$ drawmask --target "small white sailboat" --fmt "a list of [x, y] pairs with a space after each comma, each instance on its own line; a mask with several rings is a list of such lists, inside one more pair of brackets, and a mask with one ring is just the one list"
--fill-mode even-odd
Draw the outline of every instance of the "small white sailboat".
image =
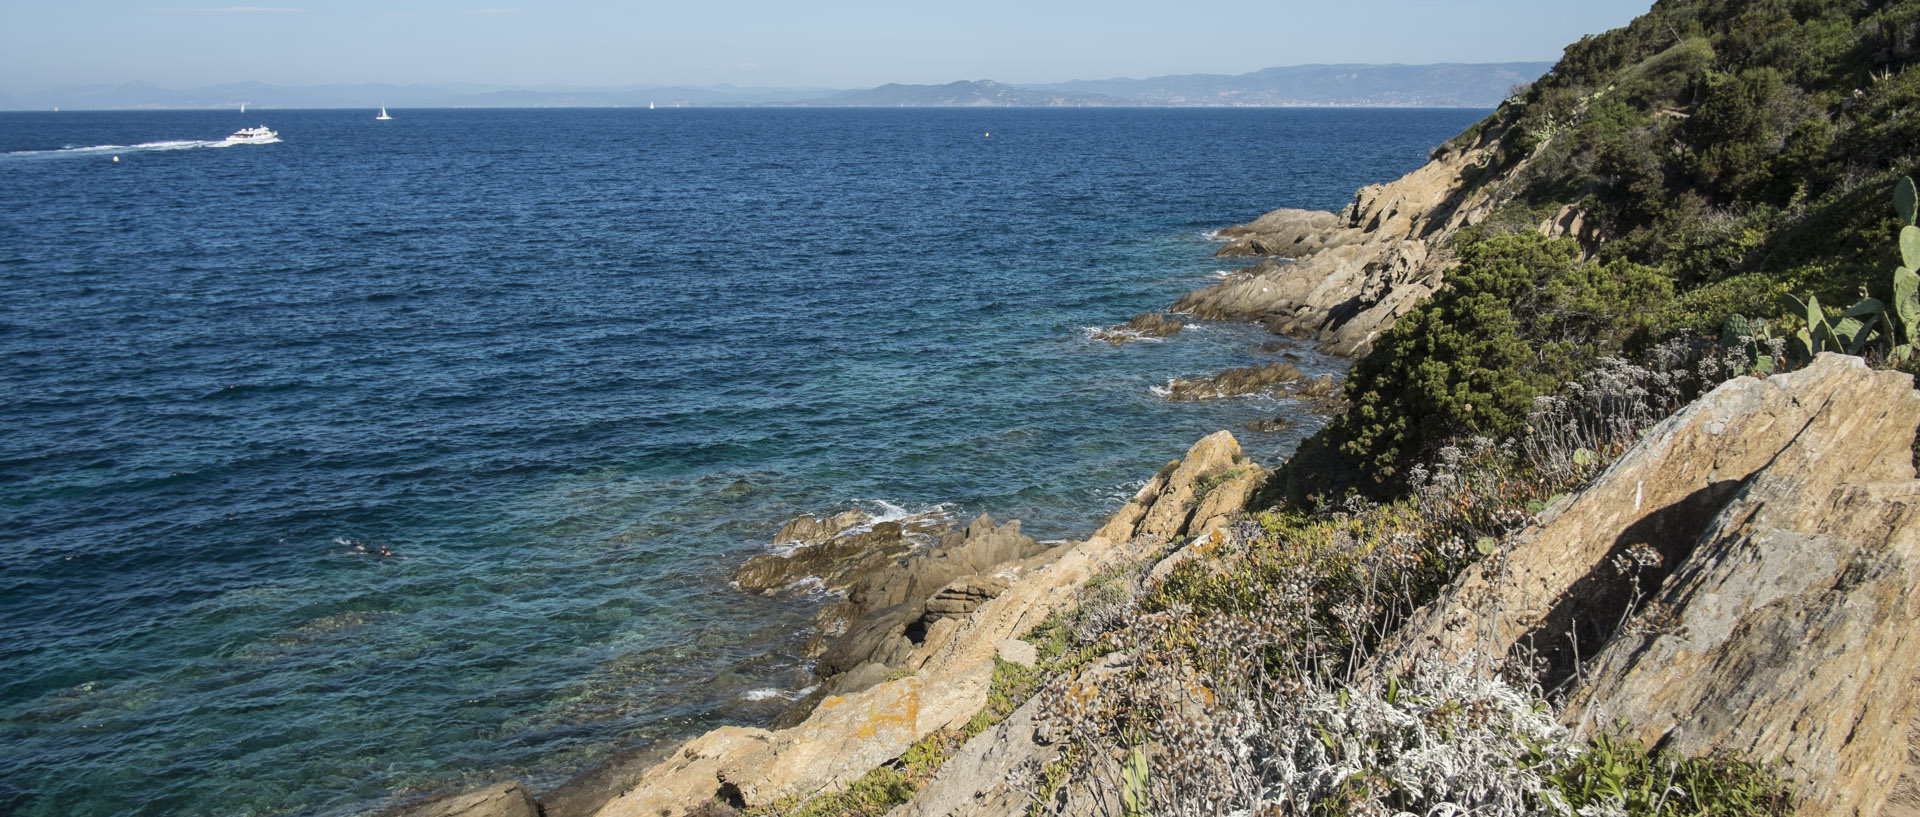
[[243, 114], [246, 112], [246, 103], [242, 102], [240, 106], [240, 113]]
[[655, 107], [654, 102], [650, 101], [649, 105], [649, 109], [651, 110], [655, 109]]
[[391, 120], [392, 118], [388, 114], [382, 105], [379, 115], [375, 118], [378, 120]]

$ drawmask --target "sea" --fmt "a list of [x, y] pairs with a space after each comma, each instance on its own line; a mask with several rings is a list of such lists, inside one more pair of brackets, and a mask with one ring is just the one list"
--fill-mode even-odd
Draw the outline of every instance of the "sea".
[[[366, 109], [0, 113], [0, 790], [0, 813], [12, 815], [353, 815], [466, 785], [517, 777], [542, 791], [620, 748], [685, 737], [725, 723], [764, 724], [812, 682], [801, 648], [819, 594], [748, 595], [729, 585], [730, 573], [799, 513], [992, 515], [1049, 542], [1083, 536], [1199, 436], [1231, 428], [1256, 459], [1274, 464], [1322, 422], [1293, 401], [1266, 396], [1177, 404], [1160, 396], [1168, 380], [1294, 356], [1309, 374], [1340, 374], [1346, 364], [1247, 325], [1202, 323], [1169, 338], [1114, 347], [1089, 332], [1166, 305], [1241, 264], [1214, 258], [1216, 229], [1282, 206], [1339, 209], [1359, 187], [1406, 173], [1485, 111], [1310, 109], [394, 109], [388, 122]], [[226, 145], [225, 135], [258, 124], [279, 132], [270, 143]], [[1252, 433], [1246, 423], [1280, 416], [1301, 423], [1288, 431]]]

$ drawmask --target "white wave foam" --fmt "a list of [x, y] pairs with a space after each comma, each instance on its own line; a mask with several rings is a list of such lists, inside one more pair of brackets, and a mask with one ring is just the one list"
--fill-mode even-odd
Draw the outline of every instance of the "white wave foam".
[[876, 499], [870, 501], [880, 511], [871, 518], [873, 523], [902, 520], [912, 516], [918, 515], [908, 510], [902, 506], [883, 499]]
[[1171, 392], [1172, 379], [1165, 385], [1149, 386], [1149, 392], [1156, 396], [1164, 398], [1169, 396]]
[[1114, 327], [1084, 326], [1082, 330], [1083, 340], [1109, 343], [1108, 337], [1125, 337], [1131, 342], [1160, 343], [1165, 342], [1167, 338], [1156, 336], [1144, 336], [1136, 330]]
[[202, 148], [223, 148], [246, 144], [274, 144], [282, 142], [278, 137], [246, 142], [233, 142], [222, 140], [173, 140], [124, 145], [70, 146], [56, 149], [11, 151], [0, 154], [0, 158], [42, 158], [75, 157], [127, 154], [131, 153], [172, 151]]
[[848, 529], [853, 532], [862, 532], [871, 530], [874, 525], [884, 522], [897, 522], [912, 518], [928, 516], [951, 519], [952, 503], [938, 503], [912, 509], [884, 499], [864, 499], [856, 501], [856, 505], [870, 505], [877, 510], [868, 523]]
[[1212, 276], [1224, 279], [1228, 278], [1233, 275], [1233, 270], [1215, 270], [1210, 273]]
[[760, 701], [772, 699], [797, 700], [811, 694], [818, 686], [810, 686], [799, 690], [788, 691], [777, 688], [762, 688], [750, 690], [742, 694], [741, 698], [748, 701]]
[[[835, 534], [835, 538], [871, 532], [876, 525], [886, 522], [897, 522], [920, 517], [934, 517], [951, 524], [952, 520], [952, 503], [938, 503], [917, 508], [909, 508], [884, 499], [855, 499], [852, 504], [855, 509], [866, 510], [872, 508], [868, 521], [847, 528]], [[772, 544], [767, 546], [767, 552], [784, 557], [791, 557], [795, 552], [814, 546], [807, 543]], [[816, 593], [815, 589], [791, 586], [787, 589], [801, 589]], [[909, 531], [909, 538], [922, 535]]]

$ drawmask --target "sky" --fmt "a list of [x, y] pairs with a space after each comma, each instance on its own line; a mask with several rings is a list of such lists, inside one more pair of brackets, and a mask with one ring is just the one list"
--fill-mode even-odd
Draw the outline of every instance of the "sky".
[[142, 82], [175, 89], [247, 81], [286, 85], [349, 83], [466, 84], [522, 87], [623, 87], [667, 85], [865, 88], [890, 82], [927, 84], [986, 78], [1015, 84], [1189, 73], [1239, 74], [1274, 66], [1320, 63], [1396, 63], [1554, 61], [1568, 42], [1625, 24], [1650, 6], [1651, 0], [1108, 0], [1103, 1], [979, 0], [932, 4], [907, 0], [696, 0], [686, 3], [559, 0], [534, 4], [520, 0], [238, 0], [262, 5], [191, 4], [196, 0], [9, 2], [0, 31], [0, 91], [21, 92], [84, 84]]

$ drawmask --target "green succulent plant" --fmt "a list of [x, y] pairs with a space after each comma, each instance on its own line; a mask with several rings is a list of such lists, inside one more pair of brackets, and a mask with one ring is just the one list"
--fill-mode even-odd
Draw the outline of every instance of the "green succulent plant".
[[[1920, 213], [1920, 196], [1911, 177], [1903, 177], [1894, 190], [1894, 205], [1903, 222], [1898, 240], [1903, 264], [1893, 272], [1893, 306], [1867, 296], [1844, 310], [1837, 320], [1830, 320], [1814, 294], [1802, 299], [1791, 294], [1782, 295], [1782, 306], [1790, 316], [1803, 318], [1807, 325], [1792, 337], [1794, 355], [1804, 361], [1826, 350], [1859, 355], [1880, 344], [1889, 359], [1904, 361], [1912, 359], [1920, 345], [1920, 271], [1920, 226], [1915, 225]], [[1723, 331], [1723, 339], [1736, 328], [1731, 318]]]

